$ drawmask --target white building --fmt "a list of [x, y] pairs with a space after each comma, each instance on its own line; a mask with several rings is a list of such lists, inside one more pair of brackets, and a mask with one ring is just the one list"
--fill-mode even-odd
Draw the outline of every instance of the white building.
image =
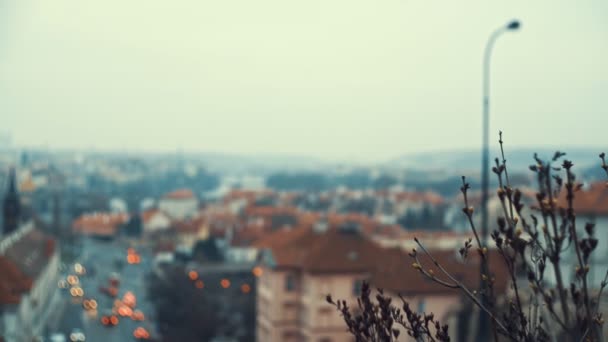
[[159, 201], [158, 208], [172, 219], [181, 220], [194, 217], [198, 211], [199, 204], [198, 200], [191, 190], [185, 189], [180, 189], [164, 195]]
[[156, 209], [152, 209], [146, 211], [141, 214], [142, 221], [142, 225], [144, 234], [148, 234], [166, 230], [170, 228], [171, 224], [171, 221], [169, 217], [161, 211]]

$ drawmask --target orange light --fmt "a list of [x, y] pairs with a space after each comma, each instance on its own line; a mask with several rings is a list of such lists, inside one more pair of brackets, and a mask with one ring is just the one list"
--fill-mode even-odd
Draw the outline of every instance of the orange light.
[[116, 316], [112, 316], [110, 319], [110, 323], [113, 325], [117, 325], [119, 321], [117, 317]]
[[104, 325], [108, 325], [110, 323], [110, 319], [106, 316], [103, 316], [101, 319], [102, 324]]
[[126, 306], [122, 306], [120, 307], [119, 307], [117, 311], [119, 315], [125, 317], [123, 316], [127, 316], [127, 308]]
[[73, 275], [69, 275], [67, 278], [67, 282], [71, 285], [75, 285], [79, 283], [79, 281], [78, 277]]
[[118, 314], [123, 317], [129, 317], [131, 316], [133, 312], [131, 308], [127, 306], [121, 306], [118, 310]]
[[127, 261], [129, 264], [133, 264], [136, 263], [136, 255], [132, 254], [129, 254], [127, 257]]
[[242, 284], [241, 287], [241, 291], [244, 293], [248, 293], [252, 290], [251, 289], [250, 285], [246, 284]]
[[261, 267], [257, 266], [252, 269], [252, 272], [255, 277], [258, 277], [262, 276], [263, 272], [263, 269]]
[[134, 294], [132, 292], [128, 291], [124, 294], [123, 299], [124, 304], [129, 305], [127, 306], [134, 307], [136, 304], [136, 298]]
[[195, 283], [196, 288], [201, 289], [205, 288], [204, 287], [204, 284], [202, 280], [197, 280]]
[[221, 284], [222, 288], [227, 289], [229, 286], [230, 288], [230, 282], [229, 280], [224, 278], [220, 282], [220, 286]]
[[198, 278], [198, 274], [195, 270], [191, 270], [188, 274], [189, 278], [192, 280], [196, 280]]
[[139, 321], [143, 321], [145, 318], [144, 314], [141, 311], [137, 310], [135, 311], [134, 311], [131, 317], [134, 320]]
[[150, 336], [149, 332], [145, 329], [141, 327], [139, 327], [135, 329], [133, 333], [134, 337], [139, 338], [148, 339]]

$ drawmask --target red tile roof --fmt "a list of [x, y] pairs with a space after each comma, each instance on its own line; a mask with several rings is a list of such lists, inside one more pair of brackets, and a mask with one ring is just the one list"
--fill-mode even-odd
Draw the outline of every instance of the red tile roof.
[[396, 201], [405, 201], [418, 202], [422, 202], [434, 205], [439, 205], [444, 203], [444, 198], [440, 195], [434, 192], [399, 192], [394, 194]]
[[38, 279], [41, 273], [48, 264], [49, 257], [55, 252], [55, 241], [38, 230], [34, 229], [24, 235], [5, 250], [4, 255], [0, 255], [0, 289], [0, 304], [19, 304], [21, 295], [31, 289], [35, 280]]
[[266, 229], [261, 228], [247, 227], [248, 228], [238, 229], [234, 230], [232, 240], [230, 241], [230, 245], [236, 247], [241, 247], [252, 246], [255, 242], [264, 237], [267, 233]]
[[47, 265], [49, 256], [54, 253], [55, 243], [52, 239], [37, 229], [33, 229], [18, 240], [5, 250], [4, 255], [10, 260], [24, 273], [33, 280], [37, 279], [42, 271]]
[[175, 232], [179, 234], [197, 234], [200, 230], [205, 221], [204, 217], [198, 217], [193, 219], [185, 220], [173, 221], [171, 225]]
[[[344, 232], [333, 226], [325, 232], [317, 232], [309, 228], [301, 227], [292, 230], [275, 232], [257, 242], [255, 246], [269, 250], [277, 268], [294, 269], [304, 272], [320, 274], [336, 273], [341, 274], [367, 274], [372, 285], [401, 293], [446, 293], [457, 292], [427, 280], [415, 269], [411, 266], [414, 261], [400, 248], [382, 248], [362, 233]], [[472, 253], [466, 264], [460, 261], [456, 251], [432, 251], [435, 258], [471, 288], [477, 288], [479, 281], [479, 266], [477, 256]], [[496, 285], [498, 291], [504, 291], [508, 282], [504, 262], [492, 252], [490, 267], [497, 277]], [[421, 255], [420, 259], [427, 266], [433, 266], [426, 257]], [[435, 274], [441, 273], [435, 269]]]
[[233, 190], [225, 195], [223, 200], [225, 204], [226, 203], [235, 200], [244, 199], [247, 203], [251, 203], [261, 196], [265, 196], [273, 194], [273, 192], [269, 190], [261, 190], [257, 191], [253, 190]]
[[0, 273], [3, 275], [0, 278], [0, 304], [4, 305], [9, 304], [18, 304], [20, 301], [21, 294], [27, 292], [32, 286], [32, 279], [28, 277], [22, 272], [18, 268], [13, 262], [6, 257], [0, 255]]
[[[576, 213], [580, 215], [585, 215], [608, 216], [608, 186], [603, 181], [589, 185], [591, 186], [586, 190], [582, 190], [575, 192], [575, 196], [573, 202], [573, 206]], [[564, 188], [558, 200], [558, 205], [564, 208], [568, 207], [566, 196], [566, 190]]]
[[277, 215], [294, 215], [297, 213], [297, 209], [292, 207], [287, 207], [265, 206], [251, 206], [246, 208], [245, 212], [247, 216], [256, 216], [269, 217]]
[[145, 224], [149, 222], [156, 214], [161, 213], [161, 211], [157, 209], [150, 209], [145, 211], [140, 214], [141, 216], [142, 222]]
[[74, 220], [72, 224], [73, 230], [78, 233], [89, 234], [104, 236], [110, 236], [116, 233], [120, 225], [126, 223], [129, 218], [127, 214], [101, 213], [95, 213], [93, 214], [85, 214]]
[[172, 192], [168, 193], [163, 196], [163, 198], [168, 199], [179, 199], [177, 200], [186, 199], [190, 199], [195, 197], [193, 192], [189, 189], [179, 189]]
[[[376, 262], [376, 269], [370, 279], [370, 283], [374, 286], [407, 295], [440, 293], [452, 293], [457, 294], [459, 290], [447, 288], [432, 281], [424, 276], [417, 270], [412, 267], [414, 260], [401, 249], [397, 248], [384, 249], [376, 258], [382, 262]], [[480, 282], [480, 258], [478, 253], [471, 253], [465, 262], [456, 251], [444, 250], [429, 251], [435, 259], [458, 280], [471, 290], [478, 289]], [[497, 251], [489, 251], [489, 268], [491, 273], [495, 278], [495, 292], [504, 293], [509, 285], [508, 273], [503, 260]], [[434, 264], [429, 257], [419, 251], [419, 259], [425, 268], [433, 270], [435, 276], [447, 282], [451, 282]]]

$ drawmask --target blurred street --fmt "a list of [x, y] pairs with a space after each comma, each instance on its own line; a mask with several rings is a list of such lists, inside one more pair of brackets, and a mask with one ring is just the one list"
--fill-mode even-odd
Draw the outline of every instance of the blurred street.
[[[120, 240], [107, 241], [84, 239], [82, 248], [83, 252], [77, 261], [85, 267], [87, 274], [80, 277], [80, 285], [85, 293], [82, 298], [72, 297], [68, 289], [63, 290], [63, 296], [67, 304], [61, 315], [57, 332], [65, 334], [68, 339], [73, 329], [80, 329], [84, 332], [87, 341], [97, 342], [114, 341], [135, 341], [134, 330], [138, 327], [143, 327], [150, 332], [154, 331], [151, 318], [152, 312], [152, 306], [146, 299], [145, 275], [152, 268], [152, 261], [149, 251], [135, 247], [141, 258], [140, 264], [130, 264], [126, 263], [128, 243]], [[115, 326], [104, 326], [101, 322], [100, 318], [112, 310], [114, 301], [121, 298], [128, 290], [136, 296], [137, 303], [135, 309], [143, 312], [145, 316], [145, 321], [135, 321], [129, 317], [119, 317], [119, 323]], [[120, 276], [120, 282], [118, 295], [115, 299], [99, 291], [101, 286], [107, 286], [109, 277], [114, 272]], [[97, 303], [97, 310], [84, 310], [82, 303], [84, 299], [95, 299]], [[65, 275], [74, 274], [74, 265], [69, 265]]]

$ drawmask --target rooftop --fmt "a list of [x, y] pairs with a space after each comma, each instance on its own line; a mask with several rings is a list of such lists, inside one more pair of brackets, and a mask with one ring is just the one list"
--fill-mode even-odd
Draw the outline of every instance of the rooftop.
[[189, 189], [179, 189], [168, 193], [163, 196], [164, 199], [175, 199], [179, 200], [184, 199], [190, 199], [195, 198], [194, 193]]
[[[290, 269], [313, 274], [353, 274], [366, 275], [373, 286], [405, 294], [412, 293], [448, 293], [454, 290], [437, 284], [425, 278], [411, 266], [414, 261], [402, 248], [384, 248], [375, 243], [363, 232], [345, 230], [331, 225], [326, 232], [321, 232], [305, 227], [275, 232], [257, 242], [256, 246], [267, 250], [272, 256], [274, 262], [272, 266], [278, 269]], [[473, 252], [465, 262], [455, 250], [432, 250], [432, 255], [456, 277], [472, 288], [476, 288], [479, 281], [479, 257]], [[498, 255], [493, 255], [490, 259], [490, 268], [497, 277], [496, 286], [498, 291], [505, 291], [508, 282], [506, 270]], [[426, 266], [434, 268], [431, 260], [423, 255], [419, 255], [421, 262]], [[439, 275], [439, 269], [434, 272]]]

